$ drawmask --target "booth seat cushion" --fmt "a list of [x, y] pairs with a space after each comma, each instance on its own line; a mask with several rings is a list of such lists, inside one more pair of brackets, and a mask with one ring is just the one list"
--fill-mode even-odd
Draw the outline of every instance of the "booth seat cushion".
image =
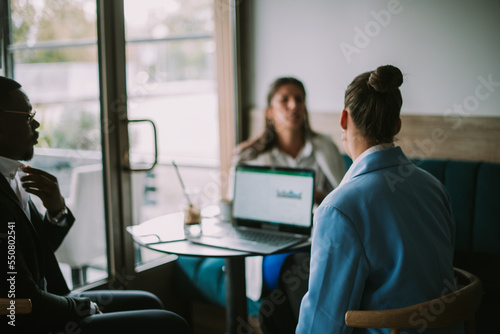
[[[179, 256], [176, 262], [177, 269], [175, 272], [175, 280], [176, 286], [183, 294], [192, 299], [210, 302], [220, 306], [225, 307], [226, 303], [225, 298], [225, 285], [224, 258], [196, 257]], [[247, 297], [247, 307], [249, 315], [257, 315], [260, 305], [260, 301], [253, 301]]]
[[478, 333], [485, 332], [491, 332], [497, 328], [494, 320], [500, 312], [500, 164], [492, 163], [437, 160], [420, 160], [415, 163], [432, 174], [444, 184], [450, 195], [453, 213], [456, 223], [456, 230], [454, 266], [464, 269], [478, 276], [482, 281], [484, 293], [482, 303], [476, 315], [476, 327]]
[[445, 166], [445, 173], [443, 182], [449, 193], [452, 201], [452, 207], [456, 225], [455, 251], [470, 251], [472, 247], [474, 216], [476, 189], [477, 172], [479, 168], [479, 163], [467, 162], [460, 162], [453, 161], [449, 162], [444, 162]]
[[[455, 217], [457, 221], [457, 244], [454, 261], [455, 266], [462, 268], [477, 275], [482, 281], [484, 293], [481, 305], [476, 315], [477, 333], [493, 332], [498, 330], [495, 320], [500, 312], [500, 164], [488, 163], [481, 163], [474, 169], [475, 179], [472, 185], [459, 192], [459, 187], [452, 187], [452, 198]], [[471, 191], [472, 201], [466, 203], [464, 199], [466, 191]], [[468, 216], [469, 221], [459, 218], [460, 213]], [[460, 208], [461, 205], [467, 208]]]
[[221, 306], [225, 305], [225, 295], [224, 290], [225, 286], [224, 277], [224, 259], [217, 258], [184, 257], [180, 255], [176, 263], [179, 269], [178, 281], [183, 292], [187, 292], [192, 298], [209, 301]]
[[500, 255], [500, 164], [484, 163], [479, 166], [478, 171], [476, 187], [473, 233], [472, 246], [473, 251], [490, 253]]

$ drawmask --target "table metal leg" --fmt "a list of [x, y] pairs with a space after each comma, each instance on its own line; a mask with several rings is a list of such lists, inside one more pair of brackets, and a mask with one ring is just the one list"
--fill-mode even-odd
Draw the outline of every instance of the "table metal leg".
[[245, 261], [244, 257], [230, 257], [225, 259], [226, 279], [226, 302], [227, 332], [230, 334], [245, 333], [243, 328], [247, 327], [248, 318], [246, 294], [245, 275]]

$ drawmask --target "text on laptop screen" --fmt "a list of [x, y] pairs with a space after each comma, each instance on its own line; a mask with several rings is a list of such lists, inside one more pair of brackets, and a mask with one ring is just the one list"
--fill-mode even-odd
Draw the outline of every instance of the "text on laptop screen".
[[274, 223], [281, 223], [300, 226], [309, 226], [311, 218], [314, 188], [314, 175], [312, 171], [307, 171], [280, 169], [271, 169], [242, 166], [238, 166], [236, 170], [234, 199], [233, 208], [233, 214], [235, 218], [253, 220]]

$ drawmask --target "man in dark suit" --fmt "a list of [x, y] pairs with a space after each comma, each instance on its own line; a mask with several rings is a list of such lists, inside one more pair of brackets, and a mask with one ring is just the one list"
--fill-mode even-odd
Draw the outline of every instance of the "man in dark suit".
[[[28, 161], [33, 157], [34, 151], [33, 146], [37, 143], [39, 123], [34, 119], [35, 113], [27, 96], [23, 91], [20, 84], [8, 78], [0, 77], [0, 174], [0, 248], [1, 269], [0, 274], [0, 298], [30, 298], [33, 306], [31, 314], [2, 317], [0, 328], [13, 332], [60, 333], [108, 333], [112, 332], [129, 333], [152, 332], [165, 333], [187, 333], [189, 329], [185, 320], [173, 313], [164, 310], [160, 300], [154, 295], [140, 291], [112, 291], [71, 294], [60, 270], [54, 253], [75, 221], [71, 211], [66, 207], [56, 177], [46, 172], [23, 164], [18, 161]], [[31, 201], [29, 193], [39, 197], [47, 211], [43, 218]], [[106, 313], [100, 312], [99, 298], [100, 294], [105, 294], [107, 303], [103, 309]]]

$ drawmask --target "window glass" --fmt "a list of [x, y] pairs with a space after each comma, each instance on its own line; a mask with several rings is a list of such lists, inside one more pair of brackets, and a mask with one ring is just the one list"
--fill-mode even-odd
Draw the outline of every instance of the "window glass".
[[214, 30], [213, 9], [213, 0], [125, 0], [126, 35], [128, 40], [139, 39], [159, 39], [167, 37], [188, 35], [192, 34], [201, 35], [212, 35]]
[[[35, 151], [35, 157], [29, 164], [45, 169], [57, 177], [68, 206], [76, 216], [77, 221], [71, 232], [79, 238], [68, 237], [57, 255], [69, 284], [75, 287], [107, 276], [107, 268], [102, 170], [97, 38], [96, 27], [97, 20], [95, 0], [11, 0], [12, 44], [9, 49], [14, 61], [14, 76], [23, 86], [38, 112], [36, 118], [41, 122], [39, 144]], [[132, 173], [133, 224], [137, 224], [158, 216], [179, 211], [184, 198], [178, 178], [172, 167], [172, 160], [177, 163], [186, 187], [199, 190], [203, 207], [217, 202], [219, 195], [219, 138], [215, 64], [214, 13], [212, 0], [125, 0], [126, 59], [128, 119], [150, 119], [155, 122], [158, 135], [159, 163], [151, 172]], [[144, 123], [129, 123], [130, 158], [132, 165], [145, 165], [153, 160], [154, 142], [151, 125]], [[138, 264], [147, 262], [159, 256], [142, 250], [136, 252]], [[93, 240], [88, 242], [89, 232]], [[37, 204], [43, 212], [42, 203]]]
[[[126, 59], [127, 67], [128, 119], [150, 119], [156, 123], [159, 155], [159, 164], [145, 176], [147, 187], [141, 205], [133, 205], [141, 210], [134, 215], [140, 223], [162, 215], [180, 211], [184, 198], [182, 189], [171, 162], [176, 162], [186, 187], [200, 191], [202, 205], [207, 206], [216, 203], [219, 195], [218, 178], [219, 154], [219, 134], [216, 83], [213, 1], [201, 0], [125, 0]], [[154, 147], [151, 127], [146, 124], [130, 123], [129, 128], [131, 164], [144, 164], [152, 160]], [[136, 263], [141, 264], [156, 258], [159, 254], [140, 249], [137, 253]]]
[[[13, 37], [13, 42], [17, 44], [25, 44], [29, 46], [44, 42], [64, 41], [95, 42], [96, 38], [96, 5], [95, 1], [83, 0], [11, 0], [11, 17]], [[78, 52], [74, 50], [54, 49], [49, 51], [55, 61], [58, 56], [60, 60], [77, 58], [68, 55], [76, 56]], [[60, 55], [66, 55], [64, 58]]]
[[[43, 169], [56, 176], [67, 205], [76, 217], [76, 221], [56, 254], [68, 285], [73, 288], [107, 277], [108, 268], [107, 264], [103, 191], [99, 94], [96, 23], [96, 0], [11, 0], [12, 44], [9, 49], [14, 59], [14, 78], [21, 83], [37, 112], [36, 118], [40, 124], [38, 145], [35, 149], [35, 157], [29, 164]], [[45, 211], [41, 202], [36, 196], [30, 196], [41, 211]]]

